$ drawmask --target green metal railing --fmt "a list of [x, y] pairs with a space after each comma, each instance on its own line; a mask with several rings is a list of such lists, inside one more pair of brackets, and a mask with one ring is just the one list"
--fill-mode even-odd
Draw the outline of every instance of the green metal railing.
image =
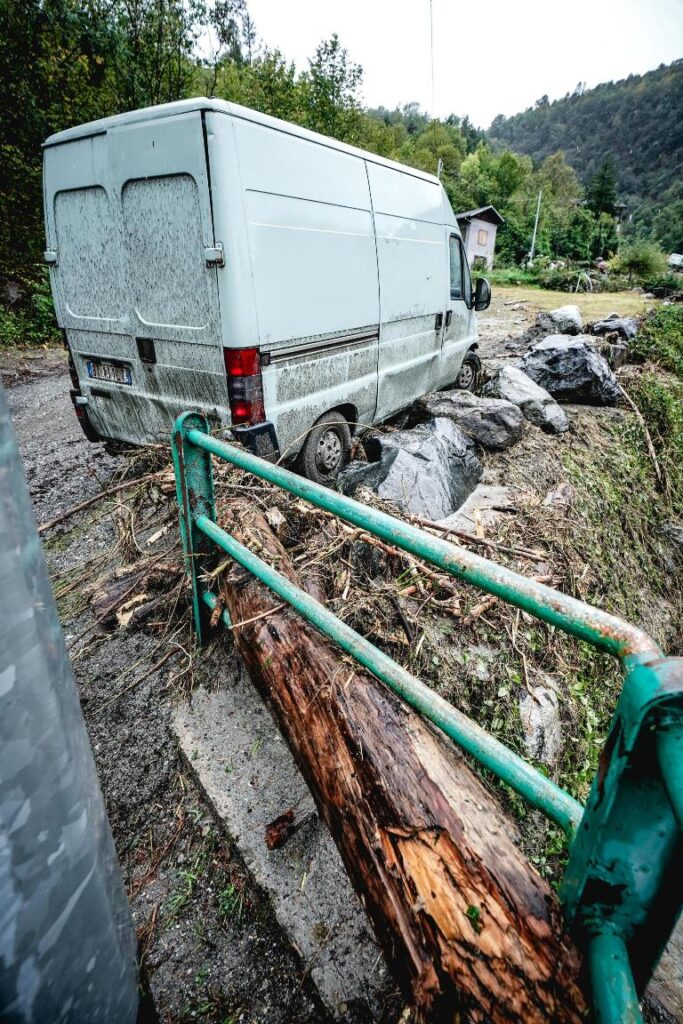
[[[208, 540], [239, 563], [513, 790], [563, 828], [572, 843], [560, 894], [568, 926], [586, 951], [597, 1019], [605, 1024], [642, 1020], [638, 1003], [683, 905], [683, 659], [667, 658], [649, 636], [632, 625], [395, 518], [307, 480], [210, 435], [205, 417], [187, 412], [176, 421], [172, 439], [182, 541], [193, 590], [194, 617], [199, 641], [206, 638], [216, 598], [199, 580]], [[586, 807], [437, 694], [221, 528], [216, 519], [211, 456], [221, 458], [289, 492], [487, 592], [620, 659], [625, 682]]]

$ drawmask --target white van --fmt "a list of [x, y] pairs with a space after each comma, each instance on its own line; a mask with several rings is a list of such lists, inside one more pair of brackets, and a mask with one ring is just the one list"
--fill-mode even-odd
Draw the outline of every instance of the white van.
[[424, 393], [449, 385], [472, 386], [477, 371], [475, 309], [486, 308], [491, 297], [487, 281], [478, 281], [475, 294], [455, 217], [437, 178], [220, 99], [197, 98], [127, 113], [60, 132], [44, 143], [44, 197], [47, 250], [55, 307], [72, 359], [73, 401], [88, 437], [142, 443], [167, 439], [175, 416], [188, 409], [203, 411], [218, 430], [227, 427], [258, 454], [293, 460], [314, 480], [330, 482], [348, 457], [353, 432], [387, 418]]

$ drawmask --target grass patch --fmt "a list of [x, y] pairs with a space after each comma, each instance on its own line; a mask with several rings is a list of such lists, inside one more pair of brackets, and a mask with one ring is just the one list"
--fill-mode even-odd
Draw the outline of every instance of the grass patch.
[[513, 267], [509, 268], [496, 268], [484, 274], [493, 286], [534, 286], [538, 287], [538, 273], [531, 271], [527, 271], [521, 268]]
[[683, 516], [683, 377], [646, 371], [631, 380], [630, 385], [631, 396], [639, 408], [646, 422], [660, 466], [664, 474], [666, 490], [665, 497], [674, 516]]
[[[657, 306], [657, 300], [644, 300], [641, 294], [631, 292], [573, 293], [544, 290], [537, 286], [529, 285], [505, 285], [495, 287], [493, 291], [493, 310], [502, 303], [527, 302], [533, 311], [549, 310], [570, 304], [577, 305], [585, 322], [590, 322], [603, 318], [613, 311], [623, 316], [640, 315]], [[479, 317], [486, 319], [487, 314], [483, 313]]]
[[671, 304], [654, 309], [643, 321], [637, 336], [630, 345], [630, 356], [640, 362], [649, 361], [674, 374], [683, 382], [683, 304]]

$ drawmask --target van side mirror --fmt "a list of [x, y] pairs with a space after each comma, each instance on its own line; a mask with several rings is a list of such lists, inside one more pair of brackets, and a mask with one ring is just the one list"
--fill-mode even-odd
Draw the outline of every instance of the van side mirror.
[[489, 307], [491, 300], [491, 288], [489, 282], [484, 278], [476, 278], [474, 298], [474, 309], [477, 311], [483, 311]]

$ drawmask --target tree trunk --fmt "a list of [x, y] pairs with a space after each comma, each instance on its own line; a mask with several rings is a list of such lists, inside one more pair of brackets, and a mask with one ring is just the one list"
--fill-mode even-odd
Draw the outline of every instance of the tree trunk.
[[[580, 958], [562, 931], [556, 897], [520, 852], [516, 828], [502, 812], [497, 800], [466, 763], [456, 747], [289, 608], [284, 608], [234, 629], [233, 637], [254, 682], [268, 702], [338, 847], [393, 972], [420, 1021], [535, 1022], [579, 1022], [585, 1014], [585, 1002], [577, 982]], [[234, 623], [247, 622], [282, 604], [277, 597], [237, 566], [222, 578], [221, 593]], [[297, 581], [287, 555], [261, 514], [242, 504], [233, 521], [241, 523], [241, 540], [272, 561], [280, 572]]]

